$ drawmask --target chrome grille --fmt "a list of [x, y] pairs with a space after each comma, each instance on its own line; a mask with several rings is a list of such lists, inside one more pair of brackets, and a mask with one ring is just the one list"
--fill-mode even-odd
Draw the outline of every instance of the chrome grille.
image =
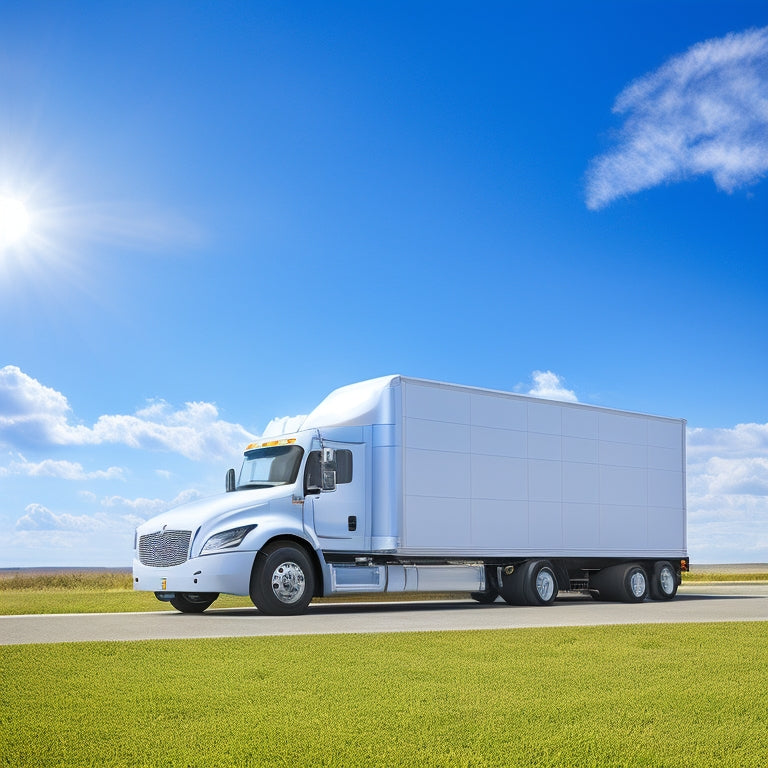
[[139, 559], [142, 564], [153, 567], [168, 567], [182, 564], [187, 561], [191, 535], [191, 531], [182, 531], [164, 530], [142, 536], [139, 540]]

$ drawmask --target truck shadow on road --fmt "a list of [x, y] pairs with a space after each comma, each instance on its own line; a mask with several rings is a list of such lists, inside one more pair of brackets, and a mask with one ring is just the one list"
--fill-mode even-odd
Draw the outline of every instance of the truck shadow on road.
[[[500, 600], [490, 604], [481, 604], [470, 600], [436, 601], [359, 602], [311, 603], [305, 615], [336, 615], [340, 616], [398, 614], [417, 611], [423, 613], [446, 611], [456, 612], [461, 611], [562, 611], [589, 604], [606, 607], [615, 606], [619, 608], [628, 606], [628, 603], [595, 601], [588, 595], [569, 595], [559, 597], [553, 605], [545, 607], [511, 606]], [[690, 594], [678, 594], [674, 600], [668, 602], [647, 600], [633, 605], [639, 612], [654, 606], [674, 608], [675, 604], [717, 600], [744, 600], [765, 599], [766, 595]], [[215, 607], [202, 614], [213, 617], [233, 617], [246, 619], [255, 617], [291, 620], [296, 616], [275, 617], [262, 614], [255, 608], [239, 608], [217, 609]], [[183, 613], [165, 614], [183, 616]]]

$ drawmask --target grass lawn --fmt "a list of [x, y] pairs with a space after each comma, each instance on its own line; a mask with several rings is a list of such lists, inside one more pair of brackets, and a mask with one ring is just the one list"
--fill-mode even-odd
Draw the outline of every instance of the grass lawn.
[[768, 624], [760, 622], [699, 625], [665, 625], [487, 631], [62, 644], [0, 647], [3, 700], [0, 710], [0, 765], [5, 766], [662, 766], [731, 766], [763, 768], [768, 764]]

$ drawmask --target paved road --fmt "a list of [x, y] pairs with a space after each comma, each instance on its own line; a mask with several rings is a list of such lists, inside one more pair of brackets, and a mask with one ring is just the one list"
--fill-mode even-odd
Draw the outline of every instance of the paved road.
[[528, 627], [655, 623], [675, 623], [737, 621], [768, 621], [768, 584], [683, 586], [675, 600], [668, 602], [647, 601], [643, 604], [599, 603], [580, 596], [564, 597], [548, 608], [509, 607], [501, 601], [486, 607], [469, 600], [384, 603], [313, 604], [305, 615], [296, 617], [263, 617], [254, 609], [212, 609], [201, 615], [187, 615], [174, 612], [13, 616], [0, 616], [0, 644], [46, 643], [101, 640], [133, 640], [323, 634], [523, 628]]

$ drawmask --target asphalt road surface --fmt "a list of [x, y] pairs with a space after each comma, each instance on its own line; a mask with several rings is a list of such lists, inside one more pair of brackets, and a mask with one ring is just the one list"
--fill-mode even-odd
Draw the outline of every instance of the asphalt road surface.
[[641, 604], [601, 603], [580, 595], [563, 597], [548, 607], [511, 607], [500, 601], [490, 605], [481, 605], [469, 600], [378, 603], [327, 603], [311, 605], [307, 613], [296, 617], [265, 617], [253, 609], [211, 609], [204, 614], [192, 615], [169, 611], [142, 613], [0, 616], [0, 645], [34, 643], [232, 637], [321, 634], [498, 629], [556, 626], [586, 626], [620, 624], [720, 622], [727, 621], [768, 621], [768, 583], [755, 583], [691, 585], [682, 587], [674, 600], [667, 602], [647, 601]]

